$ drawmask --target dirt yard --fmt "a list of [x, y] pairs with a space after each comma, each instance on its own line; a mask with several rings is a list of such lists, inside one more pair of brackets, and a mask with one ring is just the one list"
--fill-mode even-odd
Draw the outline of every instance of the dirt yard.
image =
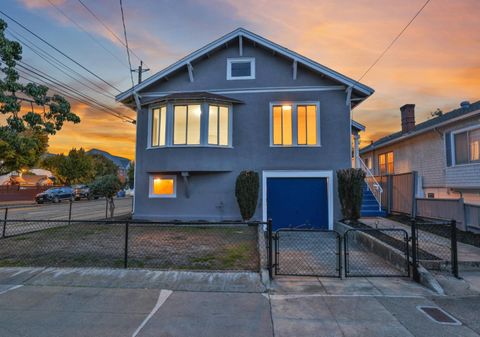
[[[259, 259], [257, 245], [257, 230], [256, 226], [238, 225], [210, 226], [168, 226], [130, 224], [128, 233], [128, 268], [204, 270], [259, 270]], [[69, 267], [106, 267], [123, 268], [125, 260], [125, 224], [86, 224], [77, 223], [67, 226], [50, 228], [31, 233], [0, 239], [0, 266], [46, 266]]]

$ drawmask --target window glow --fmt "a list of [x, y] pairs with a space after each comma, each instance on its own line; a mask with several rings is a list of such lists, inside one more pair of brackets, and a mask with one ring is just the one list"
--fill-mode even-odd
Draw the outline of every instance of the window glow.
[[287, 146], [294, 145], [318, 145], [318, 113], [317, 105], [312, 104], [308, 105], [297, 104], [289, 105], [274, 105], [272, 108], [272, 145], [283, 145]]
[[156, 177], [154, 178], [153, 179], [153, 188], [152, 190], [154, 195], [174, 195], [174, 179], [170, 178], [166, 178]]
[[209, 111], [208, 134], [208, 144], [225, 146], [229, 146], [229, 108], [224, 106], [209, 105]]
[[378, 161], [379, 171], [380, 175], [393, 174], [394, 172], [394, 159], [393, 152], [387, 152], [389, 153], [384, 153], [379, 155], [378, 157]]
[[174, 130], [173, 145], [196, 145], [200, 144], [201, 116], [201, 105], [174, 105]]

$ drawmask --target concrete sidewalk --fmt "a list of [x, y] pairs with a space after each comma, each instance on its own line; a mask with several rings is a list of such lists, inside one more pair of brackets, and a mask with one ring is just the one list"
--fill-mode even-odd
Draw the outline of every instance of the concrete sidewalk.
[[[198, 273], [169, 271], [31, 268], [0, 268], [0, 337], [19, 336], [45, 337], [58, 336], [81, 337], [101, 336], [124, 337], [169, 336], [242, 337], [271, 336], [368, 337], [479, 336], [478, 312], [480, 308], [480, 297], [473, 295], [464, 298], [456, 297], [436, 296], [428, 290], [406, 279], [396, 278], [352, 278], [343, 280], [332, 278], [280, 277], [274, 280], [271, 291], [267, 292], [258, 275], [253, 273]], [[417, 309], [418, 305], [439, 305], [463, 323], [459, 326], [441, 325], [431, 320]]]

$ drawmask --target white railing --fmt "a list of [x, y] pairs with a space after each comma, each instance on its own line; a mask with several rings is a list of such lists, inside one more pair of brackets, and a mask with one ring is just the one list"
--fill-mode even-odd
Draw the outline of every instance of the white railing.
[[376, 179], [373, 174], [360, 157], [357, 157], [358, 160], [360, 164], [361, 169], [366, 173], [365, 181], [367, 185], [367, 186], [374, 196], [378, 203], [379, 207], [379, 211], [381, 211], [382, 207], [382, 196], [383, 190], [379, 183]]

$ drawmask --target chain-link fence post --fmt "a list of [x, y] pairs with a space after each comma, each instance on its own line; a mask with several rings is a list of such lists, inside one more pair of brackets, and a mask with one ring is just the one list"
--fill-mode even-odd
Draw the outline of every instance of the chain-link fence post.
[[272, 225], [272, 220], [268, 218], [267, 222], [267, 226], [268, 246], [268, 258], [267, 256], [268, 262], [268, 266], [269, 278], [272, 279], [273, 275], [273, 270], [272, 272], [273, 266], [273, 235], [272, 230], [273, 232]]
[[458, 261], [457, 240], [457, 231], [456, 220], [452, 220], [450, 226], [451, 224], [451, 254], [452, 274], [457, 278], [459, 278], [458, 267]]
[[127, 221], [125, 225], [125, 235], [124, 254], [124, 267], [125, 269], [128, 268], [128, 250], [129, 232], [129, 222]]
[[68, 221], [68, 225], [72, 224], [71, 223], [72, 213], [72, 208], [73, 202], [70, 198], [69, 205], [69, 210]]
[[413, 280], [417, 282], [421, 281], [420, 280], [420, 277], [418, 271], [418, 258], [417, 254], [418, 252], [417, 250], [418, 246], [417, 239], [418, 241], [417, 232], [416, 220], [412, 219], [410, 220], [411, 226], [411, 236], [412, 258], [412, 266]]
[[8, 214], [8, 206], [6, 209], [5, 207], [4, 218], [2, 232], [2, 238], [5, 238], [7, 222]]

